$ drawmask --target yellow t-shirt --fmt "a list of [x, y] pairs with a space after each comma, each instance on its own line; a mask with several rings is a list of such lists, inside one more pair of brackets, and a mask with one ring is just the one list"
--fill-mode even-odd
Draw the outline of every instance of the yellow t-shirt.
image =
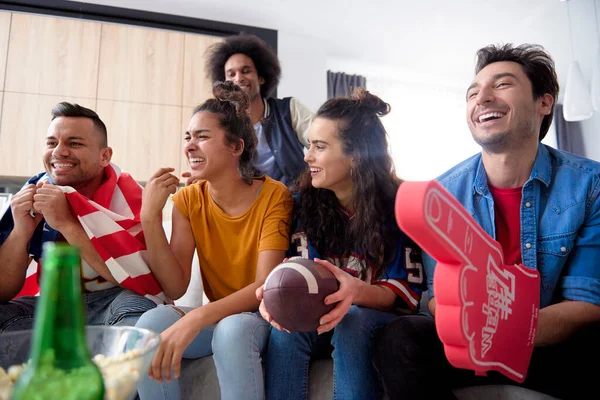
[[214, 201], [209, 193], [208, 182], [202, 181], [181, 189], [173, 197], [174, 206], [190, 222], [197, 250], [205, 294], [211, 302], [230, 295], [255, 281], [258, 253], [264, 250], [287, 250], [289, 246], [289, 222], [293, 205], [290, 193], [285, 185], [264, 175], [264, 182], [253, 205], [243, 215], [231, 216], [225, 213]]

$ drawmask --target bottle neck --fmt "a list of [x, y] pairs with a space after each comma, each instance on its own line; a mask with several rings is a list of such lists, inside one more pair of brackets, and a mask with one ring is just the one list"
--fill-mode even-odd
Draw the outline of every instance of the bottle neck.
[[76, 368], [91, 363], [85, 340], [83, 303], [80, 278], [79, 263], [76, 264], [67, 258], [51, 259], [44, 263], [41, 286], [41, 293], [36, 310], [34, 334], [32, 346], [32, 363], [51, 362], [58, 367], [66, 369]]

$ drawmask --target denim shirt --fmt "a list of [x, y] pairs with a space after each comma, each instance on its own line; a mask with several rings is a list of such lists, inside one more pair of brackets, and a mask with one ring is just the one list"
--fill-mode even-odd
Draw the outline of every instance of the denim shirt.
[[[541, 278], [541, 290], [540, 309], [565, 299], [600, 304], [600, 163], [540, 144], [531, 174], [522, 189], [522, 198], [520, 210], [522, 265], [539, 271]], [[494, 202], [487, 183], [487, 178], [481, 155], [477, 154], [454, 167], [437, 179], [465, 208], [491, 237], [496, 238]], [[433, 274], [436, 261], [424, 253], [423, 258], [428, 279], [429, 295], [433, 297]]]

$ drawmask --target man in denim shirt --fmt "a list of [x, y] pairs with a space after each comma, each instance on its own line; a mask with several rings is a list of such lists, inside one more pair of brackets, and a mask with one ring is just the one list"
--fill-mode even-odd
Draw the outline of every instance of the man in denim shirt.
[[[522, 386], [562, 398], [583, 398], [588, 390], [597, 391], [597, 367], [586, 367], [586, 358], [596, 363], [600, 357], [600, 164], [596, 162], [548, 147], [540, 143], [550, 127], [559, 88], [553, 61], [541, 46], [523, 45], [516, 47], [509, 45], [489, 46], [479, 50], [475, 78], [467, 91], [467, 122], [475, 140], [482, 148], [482, 152], [459, 164], [438, 178], [439, 182], [455, 196], [486, 232], [501, 244], [506, 264], [520, 263], [539, 272], [541, 276], [540, 312], [534, 350], [527, 377]], [[390, 399], [433, 398], [437, 399], [454, 398], [452, 388], [494, 383], [516, 383], [492, 371], [487, 377], [475, 377], [474, 372], [455, 368], [448, 363], [436, 332], [435, 321], [429, 316], [402, 316], [384, 328], [377, 340], [374, 362]], [[434, 260], [427, 256], [425, 261], [430, 295], [428, 310], [434, 317], [436, 303], [433, 285]]]

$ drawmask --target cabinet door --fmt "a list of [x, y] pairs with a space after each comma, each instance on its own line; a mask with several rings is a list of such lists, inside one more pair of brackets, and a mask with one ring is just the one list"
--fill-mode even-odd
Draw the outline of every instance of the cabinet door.
[[212, 83], [206, 75], [205, 61], [206, 52], [209, 46], [222, 40], [221, 38], [210, 36], [190, 34], [185, 34], [185, 41], [184, 69], [183, 80], [183, 106], [193, 108], [212, 96]]
[[7, 58], [8, 46], [8, 42], [10, 27], [11, 13], [7, 12], [0, 12], [0, 92], [4, 90], [5, 74]]
[[172, 105], [180, 106], [182, 101], [183, 45], [184, 34], [170, 31], [148, 28], [142, 28], [111, 24], [103, 24], [102, 31], [98, 99], [107, 100], [128, 101], [155, 104]]
[[113, 162], [123, 170], [129, 172], [135, 180], [146, 182], [160, 167], [171, 167], [176, 169], [175, 173], [180, 174], [181, 142], [181, 107], [125, 102], [98, 100], [98, 113], [107, 125], [109, 146], [113, 148]]
[[51, 109], [61, 101], [69, 101], [93, 109], [95, 108], [95, 99], [76, 98], [5, 92], [3, 101], [2, 114], [0, 125], [0, 175], [29, 177], [43, 171], [42, 156], [47, 132], [51, 119]]
[[[189, 125], [189, 122], [192, 116], [193, 107], [183, 107], [182, 110], [181, 120], [180, 145], [180, 152], [181, 156], [180, 171], [183, 172], [190, 172], [190, 170], [186, 154], [184, 149], [185, 143], [184, 136], [184, 132], [186, 132]], [[186, 181], [182, 179], [182, 182]]]
[[6, 78], [6, 91], [24, 93], [96, 98], [98, 78], [98, 58], [100, 43], [100, 23], [73, 19], [43, 16], [29, 14], [13, 13], [10, 32]]
[[[2, 119], [2, 113], [3, 109], [2, 105], [3, 105], [4, 92], [2, 91], [0, 91], [0, 127], [1, 129]], [[2, 138], [2, 131], [0, 128], [0, 142]], [[1, 168], [2, 163], [0, 162], [0, 170], [2, 170], [2, 166]], [[0, 176], [2, 175], [1, 173]], [[1, 158], [0, 160], [1, 161]]]

